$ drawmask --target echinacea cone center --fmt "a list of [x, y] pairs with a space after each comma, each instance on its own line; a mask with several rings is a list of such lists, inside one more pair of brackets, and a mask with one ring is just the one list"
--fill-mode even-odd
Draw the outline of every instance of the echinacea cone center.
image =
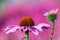
[[28, 16], [24, 16], [21, 20], [19, 24], [21, 26], [28, 26], [26, 27], [30, 26], [34, 26], [34, 21], [32, 20], [33, 19]]

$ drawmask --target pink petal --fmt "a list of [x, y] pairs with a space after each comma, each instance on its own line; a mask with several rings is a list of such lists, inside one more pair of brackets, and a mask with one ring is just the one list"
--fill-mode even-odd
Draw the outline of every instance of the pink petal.
[[37, 25], [38, 26], [32, 26], [35, 28], [40, 31], [42, 31], [42, 28], [41, 27]]
[[7, 27], [3, 30], [6, 31], [10, 29], [11, 28]]
[[[18, 29], [21, 30], [19, 29], [23, 29], [23, 28], [17, 25], [10, 25], [9, 27], [8, 25], [4, 31], [7, 33], [5, 34], [8, 34], [12, 32], [14, 32]], [[8, 28], [11, 27], [13, 28]], [[15, 27], [12, 27], [13, 26]]]
[[38, 35], [38, 32], [35, 28], [31, 27], [30, 30], [33, 34]]
[[46, 27], [50, 27], [50, 25], [45, 23], [41, 23], [36, 26], [32, 26], [35, 28], [40, 31], [42, 31], [42, 27], [45, 26]]
[[43, 26], [48, 27], [50, 27], [50, 25], [45, 23], [41, 23], [39, 24], [38, 25], [38, 26], [43, 27]]
[[24, 32], [28, 30], [28, 29], [25, 25], [22, 30], [24, 31]]
[[7, 34], [11, 32], [15, 32], [16, 31], [16, 27], [15, 27], [11, 29], [6, 32], [6, 34]]
[[47, 27], [43, 26], [42, 29], [42, 30], [46, 32], [48, 28], [49, 30], [49, 27]]

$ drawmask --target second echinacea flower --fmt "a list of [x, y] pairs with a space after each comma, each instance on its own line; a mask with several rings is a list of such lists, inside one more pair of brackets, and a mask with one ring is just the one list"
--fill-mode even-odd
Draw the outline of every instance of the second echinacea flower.
[[48, 16], [47, 17], [49, 21], [54, 21], [57, 17], [57, 13], [58, 9], [54, 10], [52, 10], [48, 12], [45, 13], [44, 16]]
[[54, 35], [54, 24], [55, 20], [57, 17], [57, 13], [58, 9], [54, 9], [56, 10], [52, 10], [50, 11], [45, 13], [44, 16], [46, 16], [48, 20], [52, 22], [52, 30], [50, 38], [50, 40], [54, 40], [53, 33]]

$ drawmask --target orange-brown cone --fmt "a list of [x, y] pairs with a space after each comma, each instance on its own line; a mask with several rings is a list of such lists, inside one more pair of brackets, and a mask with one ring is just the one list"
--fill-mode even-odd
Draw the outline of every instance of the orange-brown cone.
[[24, 16], [21, 20], [19, 24], [21, 26], [28, 26], [26, 27], [30, 26], [34, 26], [34, 21], [32, 20], [33, 19], [28, 16]]

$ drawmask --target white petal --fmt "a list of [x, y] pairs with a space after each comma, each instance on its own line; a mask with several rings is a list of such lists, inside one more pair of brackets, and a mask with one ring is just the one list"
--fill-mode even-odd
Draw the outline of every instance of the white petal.
[[44, 16], [47, 16], [45, 13]]
[[35, 28], [34, 30], [32, 29], [30, 30], [33, 34], [38, 35], [38, 32]]
[[44, 15], [44, 16], [48, 16], [48, 12], [47, 11]]
[[[10, 29], [9, 27], [9, 30], [5, 30], [6, 32], [6, 34], [13, 32], [15, 32], [18, 28], [19, 30], [24, 28], [21, 27], [16, 25], [10, 25], [12, 26], [16, 26]], [[8, 27], [7, 26], [7, 28], [8, 28]]]
[[56, 8], [55, 13], [57, 13], [58, 9], [57, 10]]
[[44, 16], [47, 16], [45, 13]]

